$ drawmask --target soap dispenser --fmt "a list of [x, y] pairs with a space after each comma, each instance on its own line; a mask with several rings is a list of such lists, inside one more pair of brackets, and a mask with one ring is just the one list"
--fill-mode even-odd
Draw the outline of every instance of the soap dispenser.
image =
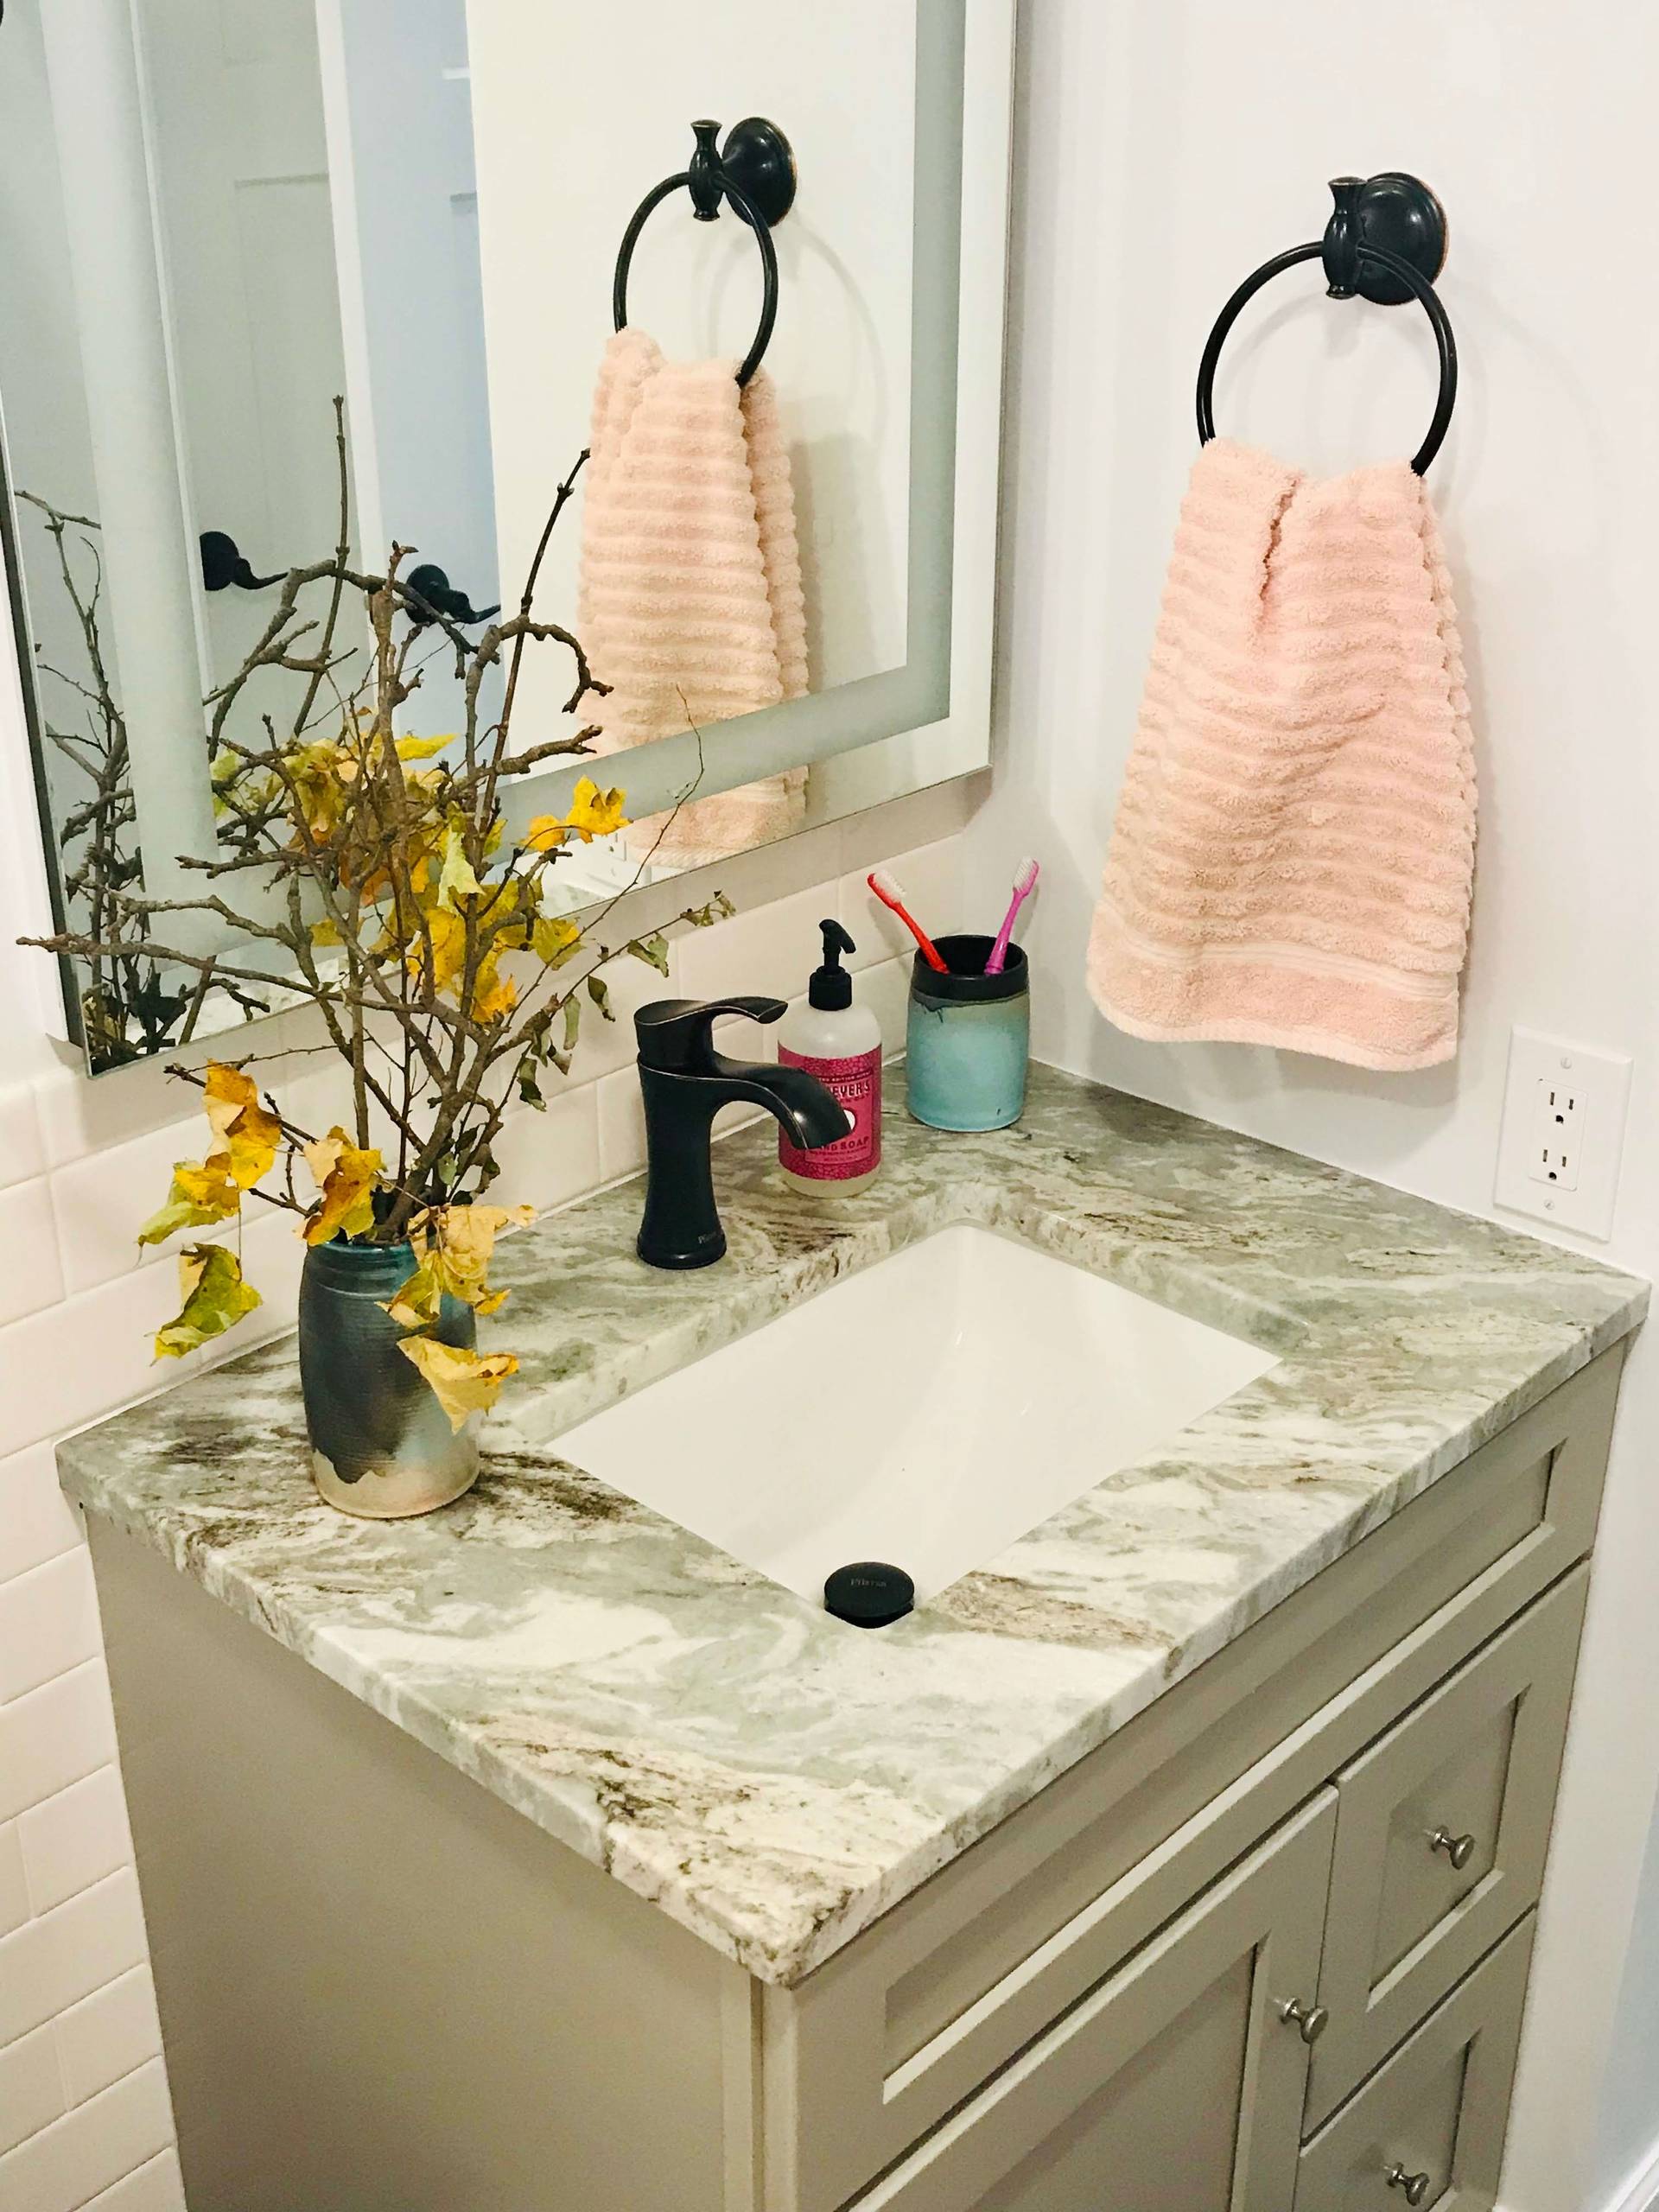
[[882, 1034], [874, 1013], [853, 1002], [852, 978], [842, 965], [842, 957], [857, 948], [837, 919], [822, 921], [823, 962], [810, 977], [806, 1004], [792, 1007], [779, 1029], [779, 1063], [803, 1069], [822, 1081], [846, 1111], [850, 1131], [845, 1138], [811, 1151], [798, 1148], [779, 1135], [779, 1159], [787, 1176], [829, 1194], [849, 1193], [868, 1185], [880, 1165]]

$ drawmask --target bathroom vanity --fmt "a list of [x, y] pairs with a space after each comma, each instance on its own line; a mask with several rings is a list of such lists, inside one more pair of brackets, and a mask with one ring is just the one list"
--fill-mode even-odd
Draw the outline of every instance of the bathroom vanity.
[[[991, 1136], [940, 1139], [891, 1115], [881, 1178], [850, 1200], [816, 1202], [781, 1185], [769, 1123], [717, 1147], [728, 1259], [702, 1274], [654, 1275], [632, 1257], [639, 1186], [601, 1193], [503, 1246], [513, 1298], [496, 1330], [524, 1363], [477, 1491], [426, 1522], [353, 1522], [311, 1491], [289, 1344], [204, 1376], [60, 1447], [65, 1484], [87, 1510], [192, 2212], [771, 2212], [1385, 2211], [1395, 2202], [1478, 2212], [1493, 2201], [1623, 1344], [1645, 1311], [1646, 1287], [1590, 1261], [1041, 1068], [1022, 1124]], [[696, 1358], [707, 1364], [792, 1309], [962, 1224], [1014, 1240], [1254, 1348], [1250, 1379], [953, 1579], [891, 1628], [861, 1633], [772, 1578], [563, 1456], [562, 1437]], [[760, 1452], [734, 1412], [728, 1441], [759, 1497], [788, 1499], [800, 1441], [785, 1423]], [[1112, 1360], [1071, 1380], [1110, 1432]], [[1014, 1452], [1001, 1471], [1012, 1492], [1039, 1479]], [[1004, 1315], [1016, 1388], [1023, 1311]]]

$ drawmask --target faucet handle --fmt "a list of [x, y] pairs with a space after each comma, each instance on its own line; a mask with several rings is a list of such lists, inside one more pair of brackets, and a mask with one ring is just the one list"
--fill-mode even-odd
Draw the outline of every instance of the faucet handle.
[[664, 1072], [682, 1074], [711, 1074], [716, 1072], [711, 1029], [717, 1020], [728, 1015], [740, 1015], [764, 1024], [776, 1022], [787, 1010], [786, 1001], [766, 996], [739, 996], [706, 1002], [682, 1000], [656, 1001], [639, 1008], [634, 1017], [639, 1065]]

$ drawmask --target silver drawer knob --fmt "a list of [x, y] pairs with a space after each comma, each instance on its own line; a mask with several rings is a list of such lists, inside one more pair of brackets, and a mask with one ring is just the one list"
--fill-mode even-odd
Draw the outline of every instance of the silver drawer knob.
[[1304, 2044], [1311, 2047], [1324, 2032], [1329, 2022], [1329, 2011], [1322, 2006], [1304, 2007], [1299, 1999], [1293, 1999], [1281, 2004], [1279, 2009], [1282, 2020], [1296, 2028]]
[[1442, 1824], [1429, 1836], [1430, 1849], [1444, 1852], [1454, 1870], [1460, 1871], [1466, 1866], [1476, 1848], [1476, 1838], [1470, 1833], [1454, 1837]]
[[1402, 2191], [1408, 2204], [1413, 2207], [1421, 2206], [1425, 2201], [1431, 2182], [1430, 2174], [1427, 2171], [1408, 2174], [1402, 2164], [1395, 2161], [1386, 2171], [1385, 2179], [1388, 2186]]

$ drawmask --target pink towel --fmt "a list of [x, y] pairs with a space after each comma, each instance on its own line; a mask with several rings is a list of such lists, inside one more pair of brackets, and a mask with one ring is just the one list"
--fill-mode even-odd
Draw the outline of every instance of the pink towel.
[[1186, 493], [1089, 950], [1088, 983], [1101, 1010], [1130, 1034], [1155, 1039], [1263, 1042], [1382, 1071], [1426, 1067], [1454, 1054], [1473, 871], [1477, 796], [1465, 676], [1440, 534], [1422, 482], [1403, 461], [1316, 480], [1255, 449], [1218, 439], [1200, 451]]
[[[594, 715], [607, 752], [697, 727], [707, 734], [707, 760], [715, 762], [721, 721], [801, 696], [806, 686], [804, 611], [789, 462], [772, 385], [763, 369], [740, 388], [734, 360], [667, 362], [651, 337], [630, 326], [609, 340], [596, 385], [585, 498], [578, 627], [595, 675], [613, 688]], [[797, 770], [683, 804], [665, 830], [664, 816], [635, 826], [629, 842], [660, 861], [689, 868], [789, 832], [804, 814], [805, 771]]]

